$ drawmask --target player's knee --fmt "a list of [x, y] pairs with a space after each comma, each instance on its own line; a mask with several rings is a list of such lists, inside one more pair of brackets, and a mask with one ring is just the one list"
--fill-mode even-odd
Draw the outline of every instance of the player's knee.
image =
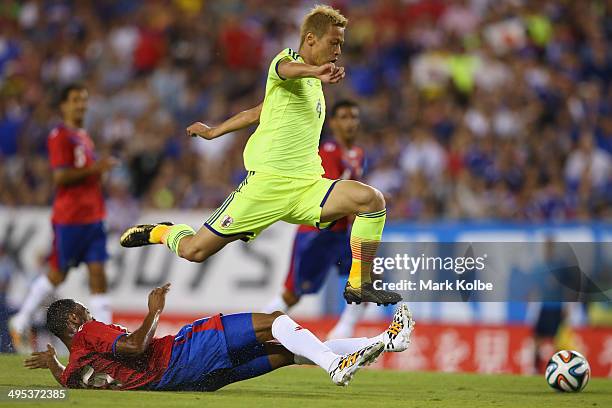
[[51, 284], [55, 286], [59, 286], [65, 279], [66, 278], [66, 274], [58, 270], [53, 269], [48, 272], [47, 276]]
[[184, 245], [179, 248], [179, 255], [180, 257], [192, 262], [203, 262], [208, 258], [209, 254], [205, 249], [199, 248], [193, 245]]
[[358, 204], [358, 212], [368, 212], [379, 211], [385, 208], [386, 204], [383, 194], [378, 190], [370, 186], [364, 186], [360, 193], [356, 195], [356, 199]]
[[270, 336], [272, 336], [272, 327], [275, 320], [279, 317], [284, 315], [286, 314], [282, 311], [275, 311], [268, 314], [268, 318], [266, 324], [267, 328], [269, 328], [270, 332]]
[[101, 294], [107, 292], [107, 283], [106, 276], [105, 272], [103, 268], [91, 268], [89, 275], [89, 282], [90, 292], [93, 294]]
[[267, 313], [267, 318], [262, 322], [264, 326], [265, 331], [265, 336], [269, 336], [270, 338], [274, 337], [272, 333], [272, 327], [275, 320], [279, 317], [284, 315], [286, 314], [282, 311], [275, 311], [268, 314]]
[[283, 294], [283, 299], [287, 306], [287, 307], [291, 307], [295, 305], [299, 302], [300, 298], [300, 296], [288, 290], [286, 290]]
[[275, 311], [269, 314], [269, 317], [270, 315], [272, 321], [273, 321], [277, 318], [285, 314], [284, 312], [280, 311]]
[[374, 188], [372, 188], [374, 191], [374, 200], [373, 198], [375, 208], [374, 211], [378, 211], [386, 208], [386, 202], [383, 194], [378, 189]]
[[286, 301], [286, 303], [287, 307], [292, 307], [296, 305], [299, 301], [299, 297], [294, 297], [292, 298], [288, 300], [290, 301]]
[[105, 279], [104, 281], [100, 280], [90, 280], [90, 285], [89, 283], [90, 289], [90, 293], [93, 294], [103, 294], [107, 292], [107, 285]]

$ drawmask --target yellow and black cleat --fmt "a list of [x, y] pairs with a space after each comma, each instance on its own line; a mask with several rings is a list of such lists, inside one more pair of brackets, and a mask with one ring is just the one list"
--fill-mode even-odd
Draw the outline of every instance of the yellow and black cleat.
[[347, 386], [357, 371], [361, 368], [374, 363], [384, 350], [385, 346], [382, 341], [378, 341], [352, 353], [341, 356], [330, 366], [329, 374], [332, 380], [336, 385], [343, 386]]
[[129, 228], [121, 235], [120, 240], [120, 244], [124, 247], [138, 247], [161, 243], [159, 242], [152, 242], [151, 237], [151, 232], [156, 226], [161, 225], [172, 226], [173, 224], [169, 222], [163, 222], [156, 224], [143, 224], [134, 226]]
[[396, 352], [401, 352], [407, 349], [411, 343], [411, 335], [414, 329], [415, 323], [411, 312], [406, 303], [404, 303], [399, 306], [394, 314], [393, 320], [387, 329], [383, 334], [383, 341], [385, 345], [385, 351]]

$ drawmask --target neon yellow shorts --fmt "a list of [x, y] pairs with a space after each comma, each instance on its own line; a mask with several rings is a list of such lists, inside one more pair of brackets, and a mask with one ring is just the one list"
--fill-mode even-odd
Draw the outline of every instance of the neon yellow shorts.
[[218, 209], [209, 218], [203, 225], [217, 235], [225, 237], [244, 235], [243, 240], [252, 240], [263, 230], [277, 221], [283, 221], [294, 224], [310, 225], [322, 228], [328, 227], [331, 223], [320, 224], [321, 210], [331, 191], [338, 180], [333, 180], [324, 178], [314, 179], [301, 179], [286, 177], [251, 171], [238, 187], [232, 192]]

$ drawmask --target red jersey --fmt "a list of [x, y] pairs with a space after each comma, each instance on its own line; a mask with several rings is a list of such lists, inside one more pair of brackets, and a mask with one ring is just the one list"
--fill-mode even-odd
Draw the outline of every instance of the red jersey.
[[[56, 224], [88, 224], [102, 221], [105, 215], [104, 201], [100, 175], [92, 175], [75, 184], [59, 186], [56, 192], [53, 205], [52, 222]], [[66, 168], [87, 168], [95, 163], [94, 143], [84, 129], [71, 129], [64, 125], [59, 125], [50, 132], [47, 140], [51, 169]]]
[[[327, 141], [319, 148], [319, 153], [325, 173], [323, 177], [331, 179], [347, 179], [358, 180], [362, 178], [364, 167], [364, 153], [362, 147], [354, 146], [349, 149], [343, 149], [341, 145], [335, 141]], [[349, 223], [347, 217], [339, 219], [331, 229], [333, 231], [347, 231]], [[300, 225], [298, 232], [319, 230], [315, 227]]]
[[69, 362], [62, 375], [60, 381], [63, 386], [73, 388], [133, 389], [142, 387], [150, 383], [160, 381], [169, 363], [174, 337], [168, 336], [153, 339], [145, 353], [139, 356], [133, 357], [116, 356], [115, 351], [116, 342], [119, 338], [128, 334], [127, 329], [116, 325], [109, 325], [93, 320], [83, 324], [73, 338], [70, 350]]

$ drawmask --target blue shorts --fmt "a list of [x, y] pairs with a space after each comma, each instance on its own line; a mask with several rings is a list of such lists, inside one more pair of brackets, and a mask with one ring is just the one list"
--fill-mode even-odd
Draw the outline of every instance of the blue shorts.
[[169, 365], [160, 381], [150, 386], [150, 390], [213, 391], [231, 383], [254, 377], [271, 371], [271, 367], [264, 345], [258, 342], [253, 326], [251, 313], [224, 315], [218, 315], [208, 318], [201, 319], [183, 327], [175, 337]]
[[97, 223], [68, 225], [53, 224], [53, 230], [54, 236], [52, 252], [49, 259], [52, 267], [64, 273], [83, 262], [87, 263], [104, 262], [108, 259], [108, 254], [106, 250], [106, 233], [102, 222]]
[[348, 275], [351, 267], [352, 257], [350, 246], [350, 236], [348, 232], [339, 232], [327, 230], [317, 231], [298, 232], [295, 238], [289, 272], [285, 284], [286, 289], [297, 295], [315, 293], [320, 290], [331, 267], [337, 264], [340, 275]]

